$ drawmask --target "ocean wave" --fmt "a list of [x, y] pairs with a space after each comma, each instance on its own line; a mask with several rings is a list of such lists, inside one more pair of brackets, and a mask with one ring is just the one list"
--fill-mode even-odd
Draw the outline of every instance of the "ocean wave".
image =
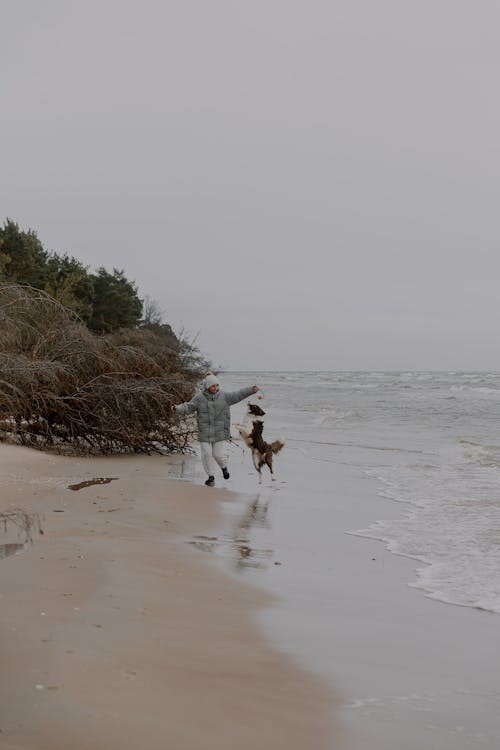
[[405, 522], [377, 522], [366, 529], [347, 531], [349, 535], [372, 539], [382, 542], [391, 553], [423, 563], [425, 567], [415, 568], [416, 581], [408, 582], [408, 586], [425, 591], [427, 597], [444, 603], [474, 608], [500, 614], [500, 583], [494, 583], [498, 578], [498, 572], [500, 564], [500, 553], [485, 555], [486, 550], [476, 550], [472, 557], [476, 559], [471, 561], [471, 554], [464, 553], [446, 554], [446, 561], [440, 561], [436, 556], [435, 549], [423, 554], [412, 548], [414, 541], [413, 535], [401, 533]]
[[353, 410], [343, 410], [332, 408], [321, 414], [313, 420], [313, 424], [321, 426], [332, 424], [356, 417], [359, 415]]
[[500, 471], [500, 446], [492, 445], [482, 445], [465, 440], [461, 440], [460, 443], [463, 447], [463, 457], [466, 462], [475, 463], [483, 467], [498, 468]]
[[[265, 391], [266, 428], [269, 434], [284, 434], [288, 449], [302, 452], [309, 460], [347, 463], [358, 472], [363, 465], [377, 479], [379, 496], [401, 504], [401, 519], [379, 522], [355, 534], [381, 540], [394, 553], [415, 559], [421, 564], [411, 585], [425, 590], [427, 596], [456, 604], [499, 612], [500, 527], [500, 374], [489, 372], [448, 372], [350, 372], [266, 373], [257, 379]], [[257, 376], [239, 373], [226, 378], [228, 388], [238, 388], [255, 381]], [[326, 523], [326, 517], [318, 517], [318, 524]], [[377, 518], [376, 497], [373, 518]]]
[[469, 383], [463, 383], [459, 384], [454, 384], [449, 387], [449, 391], [454, 394], [459, 393], [465, 395], [474, 397], [475, 396], [482, 398], [492, 398], [496, 399], [500, 398], [500, 388], [498, 388], [480, 385], [476, 386]]
[[[446, 454], [447, 462], [388, 468], [383, 472], [372, 469], [367, 470], [379, 483], [379, 495], [386, 499], [405, 503], [406, 511], [402, 518], [377, 521], [366, 528], [347, 533], [382, 541], [389, 551], [421, 562], [425, 565], [416, 569], [416, 580], [408, 585], [424, 590], [428, 597], [448, 603], [500, 613], [500, 546], [499, 542], [500, 524], [500, 466], [462, 460], [463, 446]], [[467, 449], [482, 449], [482, 446], [466, 445]]]

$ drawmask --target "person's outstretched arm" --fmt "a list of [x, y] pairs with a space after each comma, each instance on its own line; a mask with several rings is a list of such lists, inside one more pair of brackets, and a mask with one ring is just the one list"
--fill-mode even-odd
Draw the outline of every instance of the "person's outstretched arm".
[[172, 411], [181, 416], [195, 412], [198, 408], [198, 404], [199, 394], [197, 394], [191, 401], [187, 402], [177, 405], [172, 404], [171, 409]]
[[259, 387], [255, 385], [240, 389], [238, 391], [228, 392], [225, 393], [226, 402], [230, 405], [235, 404], [252, 395], [253, 394], [258, 392]]

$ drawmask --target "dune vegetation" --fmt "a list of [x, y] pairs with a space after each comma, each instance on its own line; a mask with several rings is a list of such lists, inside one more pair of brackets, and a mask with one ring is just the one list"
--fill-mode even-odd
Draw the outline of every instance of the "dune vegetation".
[[[192, 427], [172, 419], [171, 405], [190, 398], [208, 363], [191, 342], [173, 333], [170, 325], [163, 323], [154, 303], [143, 304], [134, 286], [121, 271], [90, 273], [77, 260], [45, 252], [34, 232], [23, 232], [10, 221], [0, 232], [0, 437], [43, 449], [69, 450], [83, 453], [144, 452], [184, 450], [189, 447]], [[58, 277], [53, 268], [59, 265], [72, 271]]]

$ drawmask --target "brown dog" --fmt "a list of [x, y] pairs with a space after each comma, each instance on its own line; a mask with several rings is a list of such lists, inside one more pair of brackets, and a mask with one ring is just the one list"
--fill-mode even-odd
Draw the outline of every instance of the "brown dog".
[[274, 481], [273, 462], [273, 455], [278, 453], [283, 447], [285, 443], [280, 440], [276, 440], [271, 443], [267, 443], [263, 437], [263, 422], [262, 418], [266, 413], [257, 405], [248, 403], [248, 410], [244, 423], [237, 425], [240, 435], [251, 450], [254, 465], [259, 475], [259, 484], [262, 480], [262, 475], [261, 471], [263, 466], [267, 465], [270, 471], [272, 480]]

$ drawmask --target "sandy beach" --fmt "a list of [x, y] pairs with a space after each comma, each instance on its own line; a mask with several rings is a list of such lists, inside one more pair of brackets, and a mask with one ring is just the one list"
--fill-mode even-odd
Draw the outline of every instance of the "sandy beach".
[[[1, 750], [129, 750], [181, 750], [270, 747], [294, 749], [342, 747], [333, 723], [335, 698], [327, 684], [273, 649], [264, 637], [255, 617], [262, 607], [272, 607], [272, 596], [226, 574], [211, 560], [185, 542], [192, 537], [202, 538], [223, 529], [224, 518], [217, 504], [221, 498], [230, 503], [232, 494], [167, 479], [167, 457], [66, 458], [4, 444], [0, 445], [1, 473], [0, 512], [20, 508], [39, 516], [43, 532], [21, 551], [0, 560], [0, 630], [1, 634], [0, 739]], [[22, 541], [11, 525], [0, 539], [2, 545]], [[114, 479], [72, 490], [68, 486], [101, 478]]]

